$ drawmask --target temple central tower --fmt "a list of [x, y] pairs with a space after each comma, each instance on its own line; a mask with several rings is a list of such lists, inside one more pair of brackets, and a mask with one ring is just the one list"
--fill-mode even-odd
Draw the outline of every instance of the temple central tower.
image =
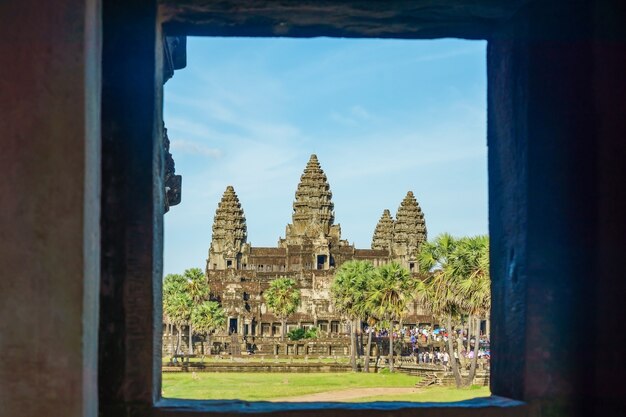
[[312, 154], [300, 179], [295, 195], [293, 206], [292, 223], [287, 225], [284, 243], [288, 245], [300, 245], [313, 243], [322, 239], [326, 239], [330, 242], [337, 243], [340, 239], [340, 225], [334, 225], [334, 205], [331, 200], [332, 194], [325, 174], [321, 167], [316, 155]]

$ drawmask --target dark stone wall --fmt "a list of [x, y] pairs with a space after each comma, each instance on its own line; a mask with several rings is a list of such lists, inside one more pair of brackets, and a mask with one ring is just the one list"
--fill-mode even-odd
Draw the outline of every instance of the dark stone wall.
[[99, 2], [95, 0], [60, 0], [48, 3], [32, 0], [4, 1], [0, 2], [0, 189], [2, 204], [0, 211], [0, 416], [96, 416], [98, 412], [97, 384], [98, 364], [97, 344], [100, 246], [100, 115], [101, 63]]
[[409, 0], [386, 2], [366, 0], [335, 1], [327, 0], [312, 0], [293, 2], [269, 0], [207, 2], [202, 0], [161, 0], [161, 12], [165, 19], [167, 31], [192, 35], [211, 36], [271, 36], [306, 37], [322, 36], [341, 37], [417, 38], [458, 37], [472, 39], [484, 39], [501, 22], [508, 20], [527, 0], [494, 1], [490, 0]]
[[540, 415], [624, 415], [624, 405], [618, 391], [623, 390], [624, 360], [617, 347], [624, 344], [623, 332], [615, 332], [616, 317], [626, 317], [622, 299], [625, 294], [623, 276], [614, 265], [625, 248], [625, 221], [622, 214], [626, 198], [624, 162], [626, 78], [617, 76], [625, 67], [626, 38], [624, 34], [624, 7], [610, 2], [576, 1], [572, 2], [532, 3], [491, 37], [488, 52], [489, 90], [489, 119], [490, 223], [494, 309], [492, 313], [492, 391], [496, 394], [525, 400]]
[[592, 397], [593, 401], [585, 411], [590, 415], [626, 415], [626, 405], [624, 399], [626, 384], [622, 376], [626, 374], [626, 357], [621, 346], [626, 346], [626, 332], [621, 331], [626, 313], [626, 275], [622, 263], [626, 248], [626, 48], [626, 2], [604, 0], [593, 2], [594, 32], [595, 41], [592, 52], [593, 68], [592, 88], [594, 135], [594, 153], [586, 157], [594, 157], [597, 170], [595, 189], [596, 197], [593, 207], [596, 217], [596, 224], [593, 233], [593, 253], [596, 262], [594, 276], [587, 276], [583, 305], [586, 311], [594, 312], [588, 319], [589, 328], [596, 330], [586, 349], [601, 353], [593, 357], [593, 364], [587, 371], [588, 381], [593, 380]]

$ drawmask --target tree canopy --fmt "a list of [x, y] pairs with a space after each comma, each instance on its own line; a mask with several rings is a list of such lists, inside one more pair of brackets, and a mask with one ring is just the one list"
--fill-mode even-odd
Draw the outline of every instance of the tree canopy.
[[423, 245], [418, 259], [422, 268], [427, 271], [427, 278], [417, 285], [417, 293], [420, 300], [435, 316], [469, 314], [485, 317], [490, 308], [489, 238], [485, 235], [470, 237], [454, 238], [447, 234], [443, 234]]
[[195, 330], [200, 334], [208, 334], [224, 325], [226, 321], [226, 315], [219, 303], [212, 301], [204, 301], [193, 310], [191, 317], [191, 321]]
[[360, 261], [354, 260], [343, 263], [340, 268], [336, 271], [330, 289], [331, 298], [336, 310], [345, 315], [352, 320], [351, 330], [350, 334], [351, 338], [350, 360], [353, 371], [357, 371], [356, 356], [357, 347], [356, 334], [361, 319], [368, 315], [367, 302], [368, 293], [369, 293], [374, 272], [373, 264], [367, 261]]
[[408, 270], [396, 262], [393, 262], [388, 264], [382, 265], [375, 269], [370, 289], [367, 295], [366, 308], [372, 314], [382, 320], [389, 321], [401, 320], [408, 304], [414, 297], [413, 293], [415, 286], [414, 282]]
[[367, 314], [367, 307], [366, 305], [367, 295], [375, 269], [372, 263], [367, 261], [349, 261], [344, 263], [337, 270], [330, 288], [331, 299], [337, 311], [346, 315], [351, 319], [364, 318]]
[[264, 296], [268, 306], [279, 319], [285, 319], [295, 312], [300, 305], [301, 301], [301, 294], [299, 289], [298, 289], [296, 281], [290, 278], [280, 277], [273, 280], [270, 284], [268, 289], [264, 294]]

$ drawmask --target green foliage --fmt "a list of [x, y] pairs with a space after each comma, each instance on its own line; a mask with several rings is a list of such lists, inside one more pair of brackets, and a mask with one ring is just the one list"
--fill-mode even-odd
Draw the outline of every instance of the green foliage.
[[330, 290], [331, 298], [336, 310], [346, 315], [351, 319], [358, 319], [367, 316], [367, 297], [375, 271], [372, 263], [365, 261], [349, 261], [342, 264], [340, 268], [336, 271]]
[[191, 322], [195, 330], [200, 334], [207, 334], [224, 325], [226, 321], [226, 315], [219, 303], [212, 301], [204, 301], [193, 309], [191, 316]]
[[183, 275], [186, 280], [186, 285], [185, 289], [193, 301], [194, 305], [199, 305], [203, 301], [207, 299], [209, 294], [209, 288], [207, 280], [203, 272], [198, 268], [192, 268], [185, 270]]
[[427, 278], [417, 286], [417, 293], [422, 302], [437, 316], [448, 315], [470, 314], [485, 317], [490, 308], [489, 241], [487, 236], [464, 237], [456, 239], [446, 233], [437, 237], [434, 241], [424, 244], [421, 250], [419, 258], [420, 265], [429, 271]]
[[294, 341], [306, 339], [312, 339], [318, 337], [318, 332], [317, 328], [313, 327], [309, 329], [300, 328], [294, 329], [288, 332], [287, 336], [290, 340]]
[[177, 274], [168, 274], [165, 278], [163, 284], [163, 313], [166, 320], [173, 324], [180, 325], [184, 324], [187, 320], [190, 313], [191, 303], [191, 299], [185, 296], [185, 289], [187, 281], [184, 276]]
[[[457, 239], [446, 234], [438, 236], [433, 242], [425, 244], [422, 248], [419, 261], [429, 272], [429, 276], [417, 286], [417, 294], [424, 305], [436, 316], [445, 317], [448, 330], [453, 330], [453, 319], [457, 320], [465, 315], [469, 315], [472, 320], [487, 316], [491, 305], [489, 266], [489, 240], [487, 236], [464, 237]], [[462, 382], [456, 362], [452, 360], [452, 370], [454, 374], [457, 387], [461, 386]], [[465, 384], [469, 384], [473, 380], [476, 364], [476, 354], [472, 360], [469, 376]], [[452, 339], [448, 339], [448, 350], [452, 356], [455, 349]], [[459, 357], [463, 366], [463, 358]]]
[[373, 315], [383, 320], [399, 320], [405, 311], [408, 303], [413, 299], [413, 292], [415, 287], [415, 283], [408, 270], [395, 262], [393, 262], [376, 268], [371, 282], [371, 286], [367, 294], [366, 305], [366, 309]]
[[165, 278], [163, 284], [163, 296], [164, 302], [172, 296], [177, 293], [183, 292], [187, 281], [183, 275], [177, 274], [168, 274]]
[[489, 240], [487, 236], [483, 236], [467, 237], [460, 240], [451, 262], [452, 273], [458, 277], [458, 302], [462, 309], [469, 314], [484, 318], [488, 315], [491, 305], [489, 258]]
[[267, 305], [279, 319], [285, 319], [295, 312], [301, 303], [301, 292], [297, 287], [297, 283], [292, 278], [280, 277], [272, 281], [267, 291], [265, 291], [264, 295]]
[[186, 270], [182, 275], [178, 274], [168, 274], [165, 278], [163, 284], [163, 308], [164, 318], [168, 321], [178, 326], [190, 323], [194, 309], [204, 301], [209, 296], [209, 288], [205, 276], [199, 268], [191, 268]]
[[164, 306], [164, 311], [174, 325], [180, 326], [189, 322], [191, 316], [193, 305], [191, 297], [185, 292], [180, 292], [172, 295]]

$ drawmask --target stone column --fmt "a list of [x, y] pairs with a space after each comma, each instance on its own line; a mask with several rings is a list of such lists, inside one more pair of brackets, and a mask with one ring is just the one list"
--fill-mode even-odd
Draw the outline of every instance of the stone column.
[[0, 193], [2, 197], [0, 255], [0, 305], [3, 313], [0, 318], [0, 414], [10, 416], [50, 416], [85, 417], [98, 415], [98, 327], [100, 276], [100, 181], [101, 29], [100, 2], [95, 0], [63, 0], [53, 1], [22, 0], [0, 2], [0, 55], [4, 58], [0, 91], [0, 125], [2, 149], [0, 156]]

